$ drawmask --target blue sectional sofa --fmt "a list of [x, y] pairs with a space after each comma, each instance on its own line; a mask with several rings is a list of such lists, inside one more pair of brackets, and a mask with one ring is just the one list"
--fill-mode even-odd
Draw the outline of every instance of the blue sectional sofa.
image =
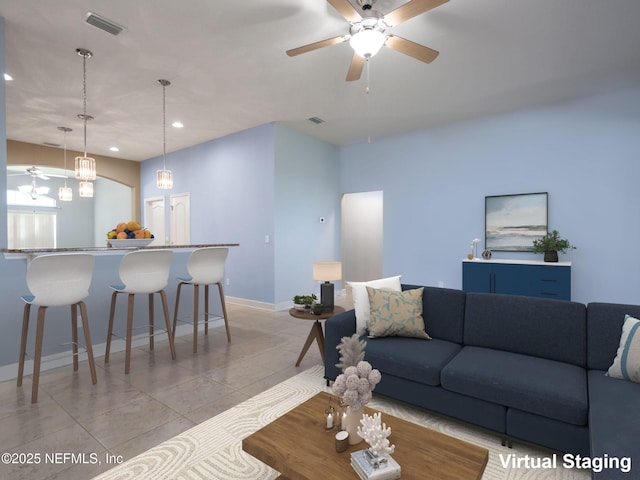
[[[604, 375], [616, 356], [625, 313], [640, 319], [640, 306], [598, 303], [588, 304], [520, 296], [463, 292], [459, 290], [423, 287], [423, 315], [426, 331], [433, 339], [390, 337], [367, 339], [366, 359], [383, 374], [375, 392], [496, 431], [507, 441], [519, 439], [577, 456], [608, 460], [614, 457], [629, 457], [640, 462], [640, 385]], [[356, 330], [355, 311], [351, 310], [327, 319], [325, 326], [325, 378], [332, 381], [339, 374], [337, 346], [343, 336], [352, 336]], [[610, 468], [594, 468], [592, 476], [599, 479], [636, 478], [614, 466]], [[419, 288], [415, 285], [402, 285], [403, 290]]]

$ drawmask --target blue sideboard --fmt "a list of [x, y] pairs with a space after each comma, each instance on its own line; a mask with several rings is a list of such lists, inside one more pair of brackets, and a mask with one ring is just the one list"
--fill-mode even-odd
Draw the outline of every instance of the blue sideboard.
[[499, 293], [566, 300], [571, 300], [571, 262], [560, 262], [554, 263], [538, 261], [498, 260], [479, 260], [463, 260], [463, 291], [470, 292]]

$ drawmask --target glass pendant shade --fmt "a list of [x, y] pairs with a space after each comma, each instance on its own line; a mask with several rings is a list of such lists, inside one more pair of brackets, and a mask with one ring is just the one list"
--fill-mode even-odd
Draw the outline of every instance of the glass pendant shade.
[[63, 186], [65, 187], [59, 187], [58, 197], [60, 201], [65, 201], [67, 202], [72, 201], [73, 197], [73, 191], [71, 187]]
[[173, 189], [173, 176], [172, 171], [164, 169], [166, 170], [157, 170], [157, 188], [162, 189]]
[[83, 181], [79, 182], [79, 196], [89, 198], [94, 196], [94, 192], [93, 183], [88, 181]]
[[351, 37], [350, 42], [349, 42], [356, 54], [364, 58], [369, 58], [375, 56], [386, 41], [386, 37], [381, 31], [370, 29], [363, 29]]
[[84, 156], [79, 156], [75, 158], [75, 178], [85, 181], [91, 181], [96, 179], [96, 163], [94, 159], [90, 157]]

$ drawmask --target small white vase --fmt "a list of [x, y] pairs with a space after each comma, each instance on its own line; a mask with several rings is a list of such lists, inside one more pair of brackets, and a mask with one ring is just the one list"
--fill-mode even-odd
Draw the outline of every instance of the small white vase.
[[360, 421], [363, 415], [363, 408], [356, 409], [352, 409], [349, 405], [346, 412], [346, 430], [349, 435], [348, 440], [350, 445], [355, 445], [359, 443], [363, 440], [361, 436], [357, 434], [357, 427], [360, 426]]

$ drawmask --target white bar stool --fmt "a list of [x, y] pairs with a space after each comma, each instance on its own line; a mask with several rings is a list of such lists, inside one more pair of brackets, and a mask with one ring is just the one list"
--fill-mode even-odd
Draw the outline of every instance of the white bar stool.
[[172, 252], [168, 250], [138, 250], [126, 254], [121, 261], [119, 268], [119, 274], [122, 285], [112, 285], [113, 292], [111, 302], [105, 358], [105, 363], [109, 362], [111, 343], [117, 295], [122, 292], [128, 294], [128, 303], [126, 335], [125, 374], [129, 374], [133, 326], [134, 299], [136, 294], [149, 294], [149, 344], [150, 350], [154, 350], [154, 293], [160, 293], [165, 319], [166, 327], [172, 359], [176, 360], [176, 355], [166, 296], [164, 289], [167, 285], [172, 259]]
[[17, 382], [19, 388], [22, 384], [26, 351], [29, 319], [31, 306], [38, 306], [32, 385], [32, 396], [31, 403], [37, 403], [45, 314], [48, 307], [71, 305], [71, 314], [73, 353], [73, 370], [78, 371], [78, 349], [77, 306], [80, 310], [90, 371], [93, 385], [97, 383], [96, 373], [86, 307], [84, 300], [89, 294], [89, 289], [92, 277], [94, 264], [94, 256], [86, 254], [54, 254], [39, 256], [31, 261], [27, 269], [26, 278], [27, 286], [31, 294], [22, 297], [25, 303], [23, 317], [23, 322]]
[[229, 248], [213, 247], [208, 247], [194, 250], [188, 259], [187, 268], [190, 278], [178, 278], [179, 282], [177, 289], [173, 325], [173, 334], [175, 335], [181, 289], [182, 285], [189, 284], [194, 286], [193, 329], [193, 353], [197, 352], [198, 313], [199, 299], [199, 286], [204, 284], [204, 315], [205, 335], [208, 335], [209, 307], [209, 286], [214, 284], [218, 287], [228, 343], [230, 340], [230, 334], [224, 294], [222, 285], [225, 263]]

